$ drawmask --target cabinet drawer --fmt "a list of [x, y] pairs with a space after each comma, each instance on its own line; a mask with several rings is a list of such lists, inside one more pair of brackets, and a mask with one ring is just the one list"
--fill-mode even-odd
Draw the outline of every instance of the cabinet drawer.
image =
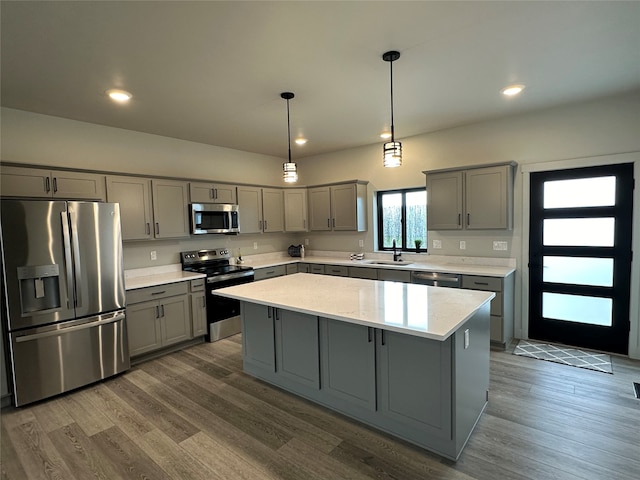
[[187, 293], [188, 287], [186, 282], [177, 282], [175, 283], [167, 284], [156, 286], [131, 290], [126, 293], [127, 303], [132, 304], [153, 300], [157, 300], [163, 298], [176, 295], [185, 294]]
[[378, 269], [378, 280], [391, 281], [395, 281], [399, 282], [410, 283], [410, 271], [397, 270], [389, 269]]
[[468, 289], [483, 290], [487, 291], [500, 292], [502, 291], [502, 279], [497, 277], [493, 277], [475, 276], [464, 275], [462, 279], [462, 289]]
[[280, 265], [274, 267], [262, 268], [256, 269], [254, 273], [254, 280], [257, 281], [275, 277], [282, 276], [286, 275], [286, 269], [284, 265]]
[[199, 278], [201, 279], [191, 280], [190, 283], [190, 292], [201, 292], [205, 290], [205, 286], [206, 278]]
[[349, 276], [348, 267], [344, 266], [326, 265], [325, 268], [325, 274], [330, 275], [338, 276], [342, 276], [346, 277]]
[[309, 267], [309, 273], [318, 274], [324, 274], [325, 272], [325, 267], [324, 265], [310, 264]]
[[287, 264], [286, 267], [286, 274], [288, 275], [296, 273], [298, 273], [298, 264], [294, 264], [296, 263], [292, 264]]
[[378, 280], [378, 274], [377, 269], [373, 268], [361, 267], [349, 267], [349, 276], [353, 278], [369, 279]]

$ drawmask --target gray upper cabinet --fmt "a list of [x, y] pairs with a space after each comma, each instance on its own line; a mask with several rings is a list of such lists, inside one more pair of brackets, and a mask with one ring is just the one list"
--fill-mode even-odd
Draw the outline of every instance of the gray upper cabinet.
[[107, 201], [120, 203], [123, 240], [140, 240], [156, 238], [177, 238], [189, 236], [188, 199], [188, 183], [170, 180], [151, 180], [139, 177], [117, 176], [108, 176], [107, 181]]
[[123, 240], [143, 240], [153, 238], [153, 231], [152, 227], [153, 219], [153, 212], [151, 206], [151, 181], [145, 178], [122, 176], [107, 176], [107, 201], [120, 203], [120, 211], [122, 234]]
[[154, 232], [155, 238], [170, 238], [189, 237], [190, 233], [189, 227], [188, 204], [188, 182], [168, 180], [160, 180], [152, 179], [152, 192], [154, 223]]
[[2, 166], [1, 179], [1, 196], [14, 197], [51, 198], [105, 201], [106, 196], [105, 181], [105, 175], [58, 170], [51, 170], [20, 167]]
[[285, 224], [285, 231], [290, 232], [308, 231], [308, 222], [307, 189], [284, 189], [284, 196]]
[[190, 191], [190, 199], [191, 203], [209, 203], [232, 204], [237, 204], [237, 199], [236, 186], [227, 184], [201, 183], [191, 182], [189, 187]]
[[366, 182], [350, 182], [346, 183], [308, 188], [309, 202], [310, 229], [320, 231], [324, 230], [343, 231], [367, 231], [367, 225], [367, 187]]
[[511, 229], [513, 221], [513, 163], [470, 169], [426, 172], [427, 204], [427, 221], [429, 230], [452, 230]]
[[239, 208], [240, 233], [284, 232], [284, 199], [282, 190], [278, 189], [243, 186], [238, 186], [237, 191], [237, 197]]

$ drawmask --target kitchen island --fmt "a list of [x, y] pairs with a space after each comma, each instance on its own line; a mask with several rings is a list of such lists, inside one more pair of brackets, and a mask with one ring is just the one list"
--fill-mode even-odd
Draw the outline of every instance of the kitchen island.
[[216, 294], [242, 301], [243, 367], [251, 375], [451, 459], [457, 459], [486, 405], [489, 380], [489, 303], [494, 293], [390, 282], [335, 277], [300, 273], [217, 290]]

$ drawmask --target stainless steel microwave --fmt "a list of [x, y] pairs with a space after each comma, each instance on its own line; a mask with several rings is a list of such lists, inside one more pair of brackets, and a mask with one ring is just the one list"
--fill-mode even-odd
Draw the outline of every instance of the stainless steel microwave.
[[238, 205], [226, 204], [198, 204], [194, 203], [190, 205], [191, 234], [236, 234], [240, 232], [239, 226], [238, 209]]

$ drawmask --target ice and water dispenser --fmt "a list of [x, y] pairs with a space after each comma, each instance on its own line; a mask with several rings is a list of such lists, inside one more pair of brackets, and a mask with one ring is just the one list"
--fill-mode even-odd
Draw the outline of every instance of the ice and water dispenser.
[[59, 265], [54, 264], [52, 265], [28, 266], [18, 267], [17, 272], [20, 288], [20, 295], [22, 311], [22, 316], [28, 316], [34, 313], [45, 313], [52, 310], [60, 308], [60, 288]]

